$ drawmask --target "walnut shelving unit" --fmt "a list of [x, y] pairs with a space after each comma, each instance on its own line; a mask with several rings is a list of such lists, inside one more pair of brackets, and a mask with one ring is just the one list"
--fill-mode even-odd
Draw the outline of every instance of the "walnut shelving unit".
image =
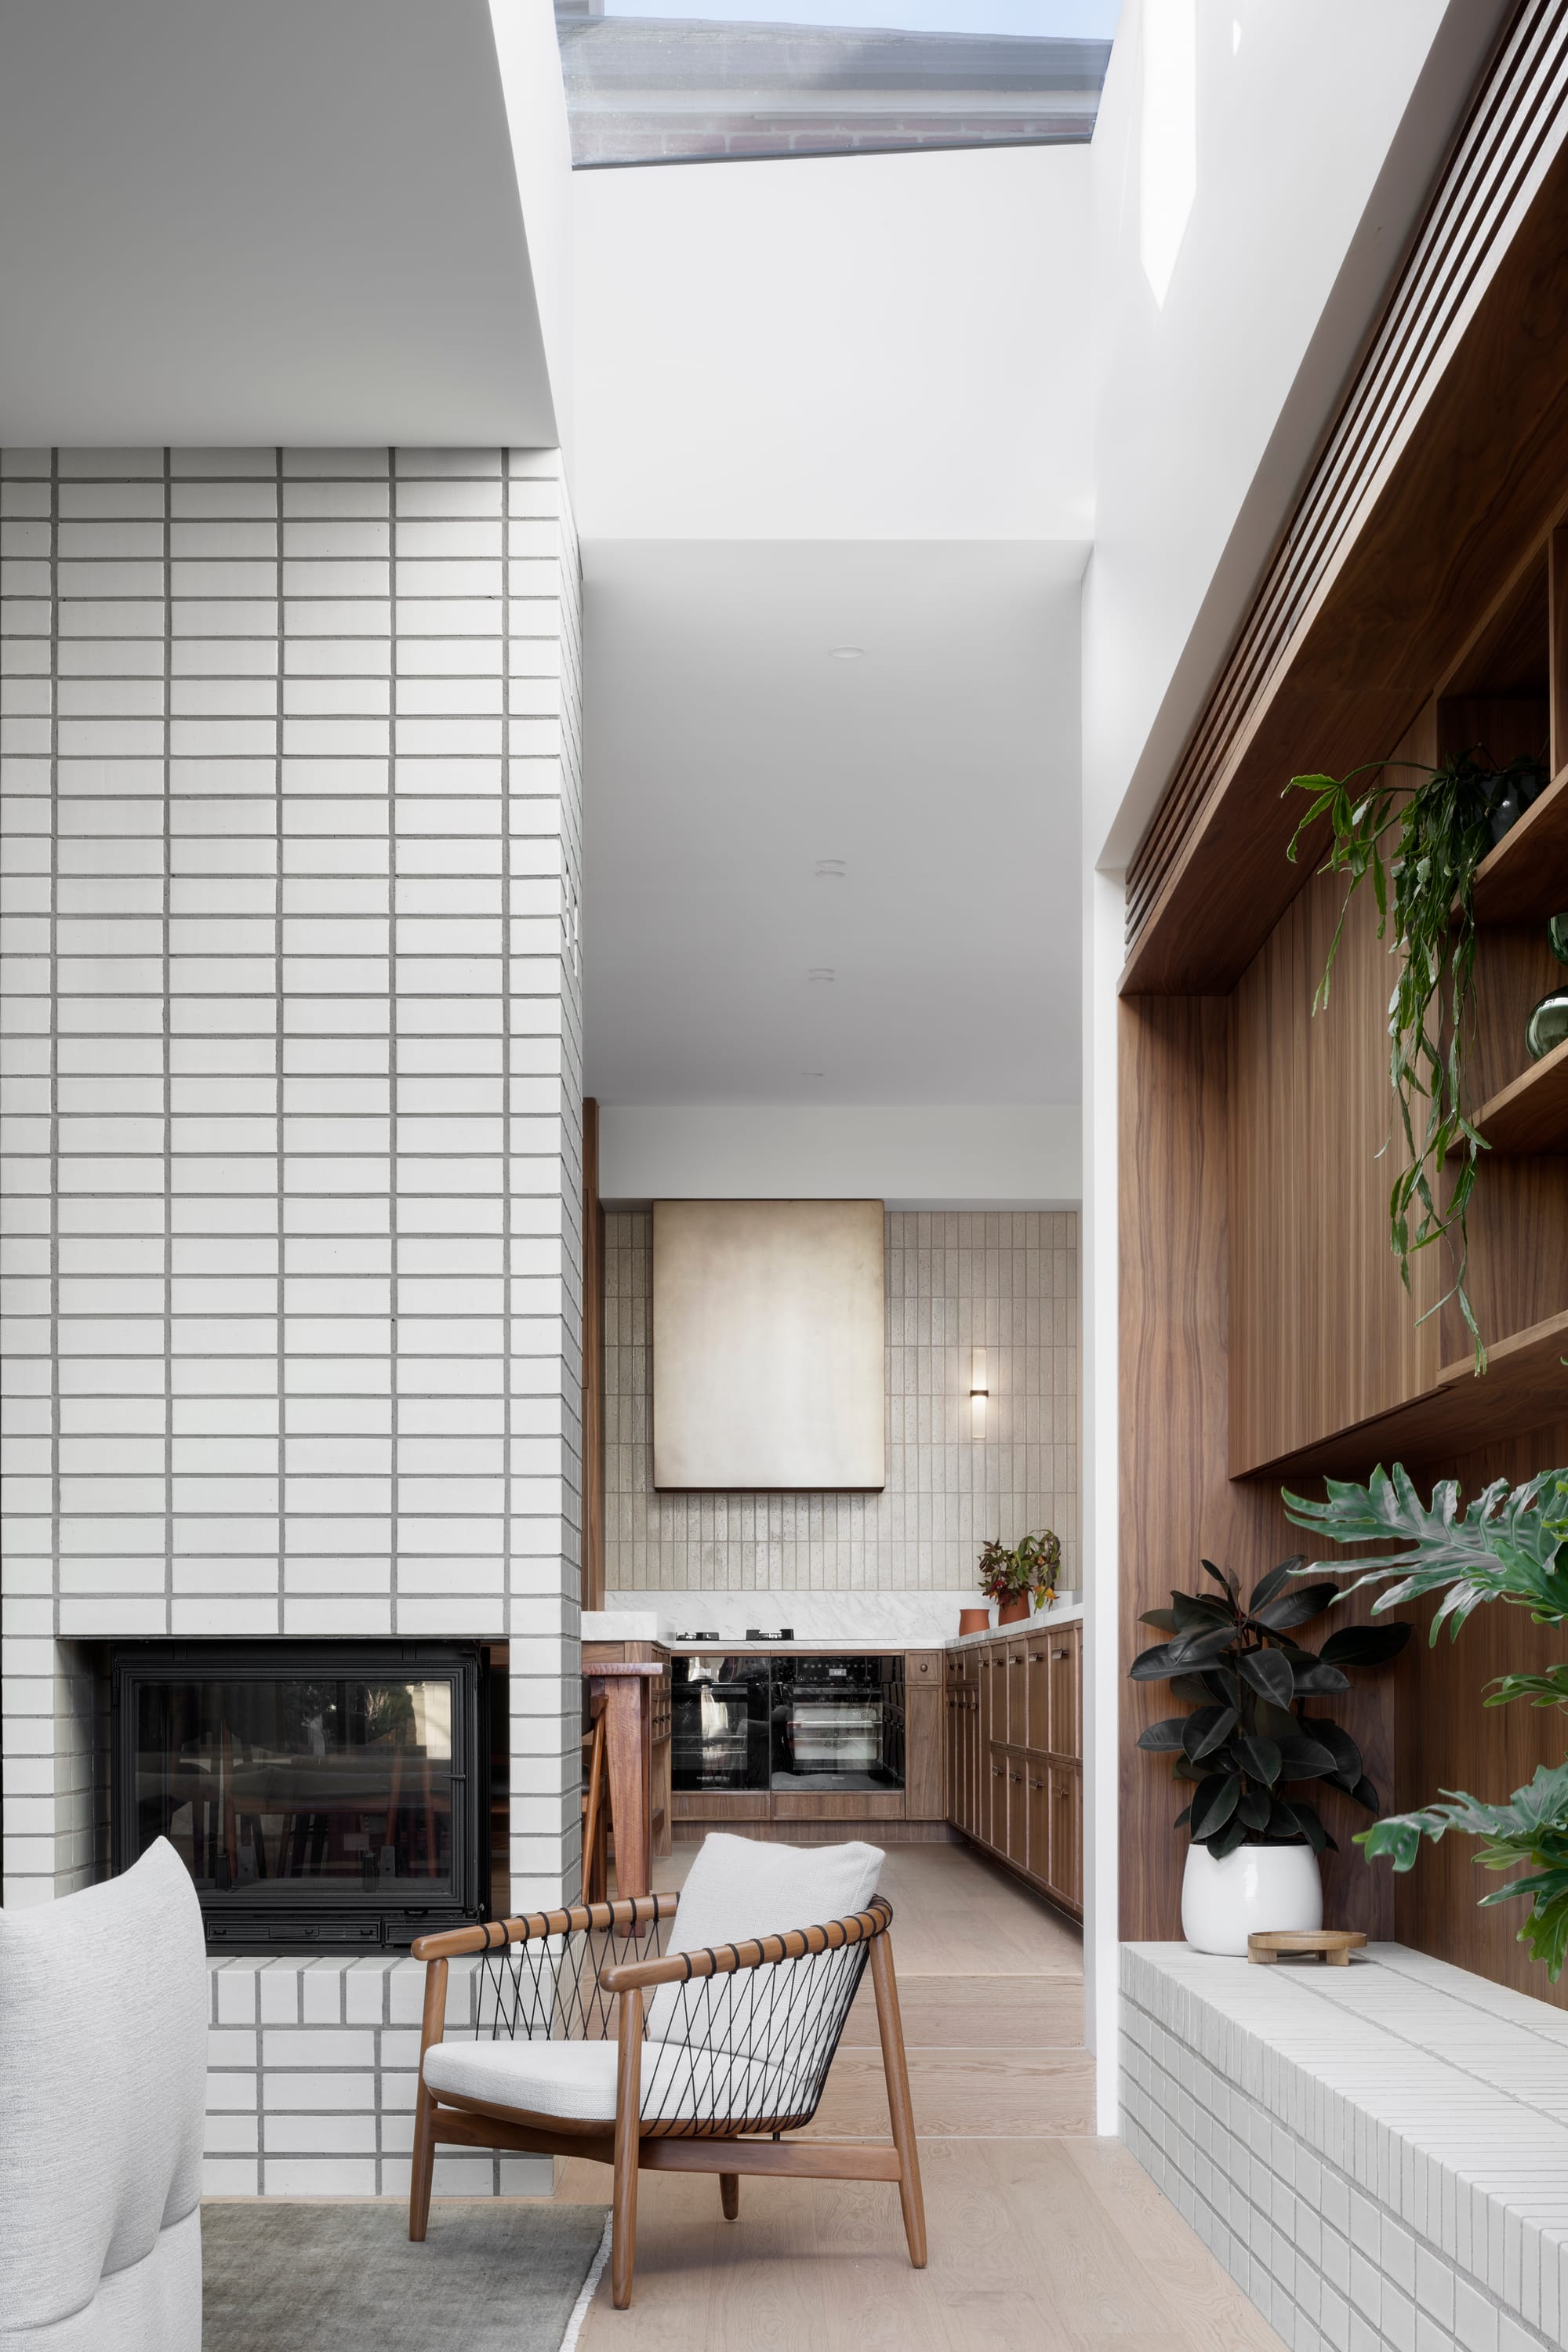
[[1484, 1103], [1477, 1118], [1478, 1126], [1492, 1151], [1514, 1155], [1568, 1153], [1568, 1044], [1566, 1040]]
[[[1500, 213], [1471, 205], [1467, 129], [1427, 215], [1127, 877], [1132, 922], [1119, 1019], [1120, 1159], [1121, 1617], [1127, 1658], [1148, 1638], [1138, 1616], [1197, 1580], [1205, 1556], [1251, 1578], [1301, 1546], [1279, 1492], [1401, 1460], [1422, 1486], [1456, 1477], [1468, 1498], [1497, 1477], [1516, 1485], [1568, 1454], [1568, 1048], [1530, 1065], [1522, 1040], [1530, 1006], [1563, 978], [1547, 942], [1546, 919], [1568, 908], [1568, 305], [1560, 282], [1568, 237], [1568, 142], [1559, 142], [1499, 246]], [[1479, 869], [1471, 1099], [1488, 1142], [1469, 1218], [1468, 1289], [1489, 1349], [1479, 1379], [1439, 1247], [1419, 1252], [1405, 1292], [1389, 1249], [1388, 955], [1368, 890], [1351, 911], [1326, 1013], [1310, 1011], [1342, 900], [1342, 877], [1315, 877], [1321, 853], [1286, 859], [1302, 799], [1289, 779], [1384, 758], [1434, 762], [1473, 745], [1500, 761], [1544, 751], [1552, 782]], [[1396, 1665], [1360, 1676], [1331, 1709], [1355, 1738], [1385, 1803], [1417, 1805], [1440, 1787], [1500, 1794], [1561, 1757], [1561, 1726], [1527, 1710], [1481, 1707], [1489, 1677], [1553, 1662], [1561, 1645], [1520, 1611], [1478, 1610], [1457, 1643], [1414, 1641]], [[1332, 1924], [1404, 1941], [1568, 2007], [1515, 1943], [1516, 1917], [1479, 1908], [1472, 1850], [1447, 1840], [1405, 1878], [1369, 1869], [1351, 1842], [1365, 1817], [1326, 1791], [1325, 1905]], [[1170, 1705], [1164, 1688], [1122, 1683], [1121, 1936], [1137, 1941], [1177, 1934], [1184, 1842], [1171, 1832], [1179, 1800], [1135, 1740]], [[1511, 130], [1557, 103], [1543, 86], [1506, 100]], [[1469, 308], [1445, 341], [1445, 286], [1464, 280]]]

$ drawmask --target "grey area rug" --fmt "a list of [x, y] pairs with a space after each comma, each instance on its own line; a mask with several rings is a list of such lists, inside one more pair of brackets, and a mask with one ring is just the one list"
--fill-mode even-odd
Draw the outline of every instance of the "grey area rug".
[[203, 2205], [204, 2352], [557, 2352], [600, 2246], [606, 2213], [603, 2207], [548, 2202], [436, 2200], [424, 2245], [406, 2238], [406, 2208], [398, 2202], [297, 2202], [266, 2199]]

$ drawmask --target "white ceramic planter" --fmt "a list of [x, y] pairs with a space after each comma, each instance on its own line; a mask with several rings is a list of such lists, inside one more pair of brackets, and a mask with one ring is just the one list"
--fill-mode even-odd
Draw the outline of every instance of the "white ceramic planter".
[[1322, 1891], [1318, 1858], [1307, 1845], [1244, 1844], [1219, 1861], [1204, 1846], [1189, 1846], [1183, 1885], [1182, 1922], [1185, 1940], [1195, 1948], [1217, 1955], [1246, 1957], [1249, 1933], [1271, 1931], [1315, 1931], [1322, 1926]]

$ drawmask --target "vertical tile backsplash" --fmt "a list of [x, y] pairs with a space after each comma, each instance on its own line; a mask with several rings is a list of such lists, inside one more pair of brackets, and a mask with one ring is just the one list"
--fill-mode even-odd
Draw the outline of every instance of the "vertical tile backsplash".
[[580, 635], [577, 556], [558, 456], [546, 450], [7, 450], [0, 461], [0, 731], [5, 898], [5, 1601], [9, 1889], [16, 1898], [84, 1875], [81, 1738], [58, 1707], [59, 1645], [127, 1636], [510, 1634], [514, 1717], [513, 1888], [554, 1900], [574, 1849], [580, 1374]]
[[[1079, 1583], [1078, 1432], [1079, 1297], [1078, 1216], [1074, 1213], [889, 1212], [886, 1219], [888, 1483], [880, 1494], [655, 1493], [651, 1482], [651, 1214], [620, 1211], [606, 1216], [605, 1355], [606, 1587], [615, 1591], [669, 1590], [935, 1591], [972, 1586], [980, 1546], [993, 1534], [1008, 1541], [1046, 1524], [1063, 1538], [1063, 1587]], [[984, 1345], [992, 1395], [983, 1436], [974, 1434], [969, 1397], [971, 1349]]]

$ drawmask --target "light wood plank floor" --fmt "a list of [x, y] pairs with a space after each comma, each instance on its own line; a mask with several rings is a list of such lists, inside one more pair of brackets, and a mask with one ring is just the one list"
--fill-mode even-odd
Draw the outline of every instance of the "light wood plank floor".
[[[909, 2268], [895, 2188], [873, 2183], [743, 2180], [738, 2222], [722, 2221], [715, 2179], [644, 2174], [639, 2188], [637, 2268], [633, 2308], [615, 2313], [605, 2276], [582, 2334], [582, 2352], [1284, 2352], [1278, 2338], [1119, 2143], [1092, 2138], [1092, 2064], [1083, 2046], [1081, 1939], [1072, 1924], [966, 1848], [890, 1846], [881, 1882], [896, 1913], [892, 1935], [921, 2146], [931, 2251], [925, 2273]], [[856, 2005], [812, 2135], [886, 2137], [887, 2111], [868, 1984]], [[574, 2161], [564, 2167], [560, 2195], [603, 2203], [609, 2187], [605, 2168]], [[686, 1848], [656, 1866], [656, 1884], [678, 1885], [691, 1855]]]

